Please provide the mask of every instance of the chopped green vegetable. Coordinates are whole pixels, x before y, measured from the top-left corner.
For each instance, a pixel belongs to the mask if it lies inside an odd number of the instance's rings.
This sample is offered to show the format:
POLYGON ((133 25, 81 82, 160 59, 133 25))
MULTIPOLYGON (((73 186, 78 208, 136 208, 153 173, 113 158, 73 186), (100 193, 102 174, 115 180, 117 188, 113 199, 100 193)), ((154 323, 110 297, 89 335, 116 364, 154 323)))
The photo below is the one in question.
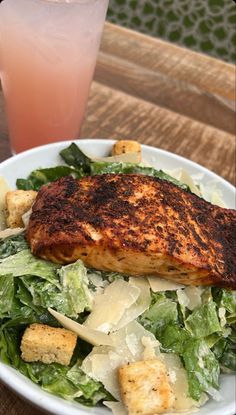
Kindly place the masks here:
POLYGON ((15 291, 14 288, 14 280, 12 275, 10 274, 11 275, 0 276, 0 319, 5 317, 6 313, 11 309, 13 301, 15 291))
POLYGON ((32 255, 29 249, 25 249, 17 253, 6 258, 0 260, 0 276, 11 274, 16 277, 27 275, 31 275, 38 276, 49 281, 58 286, 59 285, 58 281, 55 277, 55 272, 58 267, 59 266, 51 262, 40 259, 32 255))
POLYGON ((71 304, 72 310, 70 314, 72 316, 77 317, 77 315, 85 310, 91 310, 92 306, 92 297, 88 288, 89 281, 87 275, 87 271, 81 260, 79 260, 74 263, 63 267, 58 271, 63 289, 63 291, 68 298, 68 302, 71 304))
POLYGON ((66 378, 72 382, 76 387, 83 397, 83 403, 89 405, 95 406, 99 401, 104 400, 114 400, 104 389, 100 382, 95 381, 88 376, 81 370, 80 366, 77 362, 67 373, 66 378))
POLYGON ((219 389, 219 379, 218 381, 220 371, 219 364, 213 352, 209 348, 206 343, 203 339, 192 339, 186 342, 185 349, 182 355, 184 362, 185 367, 187 371, 189 386, 189 393, 192 398, 198 401, 204 391, 214 396, 219 389))
POLYGON ((90 173, 92 160, 81 151, 78 146, 74 143, 73 142, 70 146, 60 152, 60 155, 65 162, 70 166, 72 166, 78 169, 80 169, 85 173, 90 173))
MULTIPOLYGON (((40 385, 44 390, 57 395, 65 399, 71 400, 75 400, 85 405, 93 406, 103 399, 108 400, 112 400, 113 399, 105 390, 102 384, 90 378, 83 373, 78 364, 72 367, 53 363, 49 365, 40 362, 28 363, 24 362, 20 357, 20 350, 19 346, 23 328, 10 328, 0 331, 0 348, 1 358, 5 363, 10 364, 34 382, 40 385)), ((77 361, 80 357, 79 352, 79 348, 76 348, 77 355, 73 356, 77 361)))
POLYGON ((193 311, 191 315, 185 320, 185 326, 187 330, 191 333, 193 337, 197 338, 201 338, 206 337, 213 333, 221 331, 221 326, 218 317, 216 308, 216 304, 212 301, 199 307, 193 311))
POLYGON ((72 167, 61 165, 63 166, 51 167, 53 168, 38 169, 32 172, 27 179, 19 178, 16 183, 18 189, 27 190, 33 190, 38 191, 42 185, 44 185, 59 179, 60 178, 66 176, 71 175, 77 178, 83 177, 81 171, 72 167))
POLYGON ((151 305, 148 310, 144 312, 140 318, 140 322, 146 329, 150 331, 158 337, 158 331, 162 329, 165 326, 176 323, 178 319, 177 303, 165 297, 163 293, 158 295, 154 295, 152 301, 151 305))
POLYGON ((186 342, 187 341, 191 339, 191 336, 189 332, 185 329, 176 324, 170 324, 166 326, 159 332, 161 333, 157 333, 157 336, 165 352, 169 352, 176 353, 180 355, 182 355, 183 354, 186 342))
POLYGON ((93 162, 91 165, 91 175, 105 174, 109 173, 124 174, 140 174, 155 177, 164 180, 166 180, 174 184, 183 189, 188 191, 190 190, 188 186, 180 182, 169 175, 165 173, 161 170, 157 170, 153 168, 149 167, 144 167, 138 164, 121 162, 93 162))
MULTIPOLYGON (((104 400, 113 400, 102 384, 83 373, 81 363, 93 347, 80 339, 75 350, 69 367, 53 363, 48 365, 40 362, 26 363, 20 358, 20 344, 22 335, 27 325, 37 322, 54 326, 61 326, 47 310, 49 306, 66 316, 83 323, 91 310, 94 297, 102 293, 107 285, 118 279, 129 281, 129 277, 113 272, 87 270, 81 260, 66 266, 57 265, 35 257, 31 254, 23 234, 0 240, 0 356, 2 361, 14 367, 45 390, 69 400, 77 401, 83 404, 93 406, 104 400)), ((189 396, 197 401, 201 398, 203 392, 217 398, 219 386, 219 376, 220 368, 224 371, 236 370, 236 292, 224 289, 209 287, 200 290, 198 306, 191 310, 185 305, 183 290, 151 293, 152 299, 150 307, 137 320, 160 341, 160 349, 166 353, 175 353, 180 357, 187 374, 189 386, 189 396)), ((68 147, 59 154, 67 165, 34 170, 27 179, 17 179, 17 188, 38 190, 41 186, 64 176, 71 175, 77 179, 89 174, 91 175, 112 173, 123 174, 133 173, 146 175, 169 181, 187 191, 189 187, 160 170, 132 163, 94 161, 83 153, 74 142, 68 147)))
POLYGON ((26 240, 25 239, 23 234, 19 234, 19 235, 10 236, 4 239, 0 239, 0 259, 6 258, 17 253, 25 249, 28 249, 28 244, 26 240))

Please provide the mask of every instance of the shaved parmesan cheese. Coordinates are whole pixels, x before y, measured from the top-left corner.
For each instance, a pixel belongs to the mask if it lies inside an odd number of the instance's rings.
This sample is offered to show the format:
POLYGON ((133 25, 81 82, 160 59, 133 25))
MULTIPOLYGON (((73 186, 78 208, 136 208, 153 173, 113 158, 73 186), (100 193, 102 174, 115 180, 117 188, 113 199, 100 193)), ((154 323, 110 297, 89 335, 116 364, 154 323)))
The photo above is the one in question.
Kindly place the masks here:
POLYGON ((186 287, 182 285, 168 280, 156 277, 150 277, 146 278, 148 279, 150 286, 153 292, 170 291, 174 291, 181 288, 182 288, 186 287))
POLYGON ((0 177, 0 230, 2 230, 6 228, 6 223, 5 204, 5 198, 6 194, 10 189, 10 188, 5 179, 1 176, 0 177))
MULTIPOLYGON (((201 401, 197 402, 188 397, 188 382, 186 372, 179 357, 174 354, 166 354, 160 353, 159 344, 154 335, 146 330, 136 320, 121 329, 109 335, 113 342, 113 346, 102 346, 94 347, 92 351, 84 360, 82 364, 82 370, 89 376, 98 381, 102 382, 105 388, 118 400, 120 400, 120 395, 117 372, 117 369, 122 366, 133 362, 158 358, 162 359, 167 368, 172 389, 176 399, 174 404, 173 411, 185 411, 189 410, 194 411, 195 408, 204 404, 207 396, 203 395, 201 401)), ((123 415, 122 406, 118 404, 114 406, 109 406, 115 415, 123 415)))
POLYGON ((119 386, 118 382, 117 373, 117 368, 122 365, 122 357, 112 350, 108 350, 107 354, 100 353, 99 348, 95 348, 94 353, 90 354, 83 362, 81 367, 84 372, 95 380, 102 382, 106 390, 112 394, 116 399, 120 400, 119 386))
POLYGON ((32 208, 29 209, 29 210, 22 215, 22 220, 25 227, 28 227, 30 216, 32 212, 32 208))
POLYGON ((178 290, 177 291, 177 297, 180 304, 181 305, 185 307, 188 307, 190 301, 188 297, 184 291, 185 290, 180 289, 178 290))
POLYGON ((189 310, 192 310, 201 305, 202 301, 201 296, 203 291, 203 287, 189 286, 184 289, 184 293, 185 293, 189 301, 187 306, 189 310))
POLYGON ((97 329, 106 333, 116 328, 117 323, 121 320, 125 312, 131 305, 135 303, 140 293, 140 288, 130 284, 123 280, 116 280, 105 288, 103 294, 95 296, 94 301, 93 309, 84 324, 85 326, 93 329, 97 329))
POLYGON ((179 303, 190 310, 194 310, 196 307, 200 306, 202 302, 201 295, 203 291, 202 287, 189 286, 182 290, 183 289, 177 290, 177 295, 179 303))
POLYGON ((144 336, 141 341, 144 347, 143 358, 143 360, 148 360, 155 359, 159 354, 160 356, 160 342, 157 340, 156 339, 154 340, 149 337, 144 336))
POLYGON ((108 408, 112 410, 113 415, 128 415, 128 413, 123 403, 122 402, 118 402, 104 401, 103 404, 108 407, 108 408))
POLYGON ((212 191, 211 202, 214 205, 216 205, 220 207, 225 208, 226 206, 222 198, 222 195, 219 190, 217 192, 216 189, 213 193, 212 191))
POLYGON ((104 292, 104 288, 108 285, 109 285, 109 281, 108 281, 104 279, 104 281, 100 273, 94 272, 90 273, 89 271, 88 275, 89 285, 90 292, 92 292, 92 296, 99 295, 97 294, 101 294, 104 292))
POLYGON ((88 274, 89 281, 96 287, 98 288, 102 288, 109 283, 105 280, 103 280, 102 276, 99 274, 95 272, 91 274, 88 274))
POLYGON ((210 181, 204 185, 201 182, 200 185, 201 193, 203 198, 211 203, 220 207, 226 207, 226 206, 222 198, 222 194, 220 190, 217 187, 217 182, 215 181, 210 181))
POLYGON ((148 282, 146 278, 136 277, 130 277, 129 280, 129 284, 133 287, 135 287, 139 289, 140 293, 136 301, 127 309, 125 311, 123 315, 119 321, 113 328, 111 331, 115 331, 123 327, 135 319, 148 309, 151 303, 150 287, 148 282))
POLYGON ((225 326, 227 322, 226 317, 226 309, 224 307, 220 307, 218 311, 218 314, 220 319, 220 323, 223 328, 225 326))
POLYGON ((0 239, 2 239, 6 238, 10 236, 17 235, 21 233, 26 229, 24 228, 7 228, 1 231, 0 232, 0 239))
POLYGON ((145 347, 142 341, 145 338, 150 338, 153 342, 157 342, 154 335, 146 330, 140 324, 134 321, 121 329, 109 335, 113 343, 113 347, 102 346, 94 347, 92 351, 84 360, 81 367, 86 374, 94 379, 102 382, 105 387, 116 399, 120 400, 120 395, 117 374, 117 370, 120 366, 143 359, 143 355, 145 347))
POLYGON ((72 331, 78 335, 78 337, 82 338, 84 340, 93 345, 112 345, 113 343, 111 338, 106 334, 97 330, 94 330, 84 326, 67 317, 62 314, 57 312, 54 310, 48 307, 48 311, 62 324, 62 326, 72 331))
POLYGON ((118 353, 124 357, 124 363, 133 362, 139 360, 143 360, 143 355, 145 347, 142 341, 144 337, 150 338, 152 341, 157 342, 156 338, 152 333, 148 331, 140 324, 136 321, 132 321, 126 326, 115 332, 110 334, 113 342, 118 353))
POLYGON ((193 178, 192 178, 186 170, 182 169, 180 169, 179 179, 178 180, 183 183, 189 186, 190 189, 192 193, 194 193, 199 196, 201 196, 201 193, 199 189, 194 182, 193 178))

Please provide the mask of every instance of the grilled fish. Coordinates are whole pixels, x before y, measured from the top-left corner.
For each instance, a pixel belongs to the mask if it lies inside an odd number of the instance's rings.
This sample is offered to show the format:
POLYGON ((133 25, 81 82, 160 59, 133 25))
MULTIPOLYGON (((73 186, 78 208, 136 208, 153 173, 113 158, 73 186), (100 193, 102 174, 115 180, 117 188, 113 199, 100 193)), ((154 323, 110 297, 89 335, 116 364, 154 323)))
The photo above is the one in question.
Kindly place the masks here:
POLYGON ((194 194, 188 192, 165 180, 136 174, 105 174, 76 180, 71 177, 66 177, 41 188, 33 208, 26 235, 34 255, 62 264, 70 263, 80 258, 88 266, 99 270, 114 271, 134 276, 154 275, 188 285, 214 285, 236 289, 236 210, 220 208, 207 202, 194 194))

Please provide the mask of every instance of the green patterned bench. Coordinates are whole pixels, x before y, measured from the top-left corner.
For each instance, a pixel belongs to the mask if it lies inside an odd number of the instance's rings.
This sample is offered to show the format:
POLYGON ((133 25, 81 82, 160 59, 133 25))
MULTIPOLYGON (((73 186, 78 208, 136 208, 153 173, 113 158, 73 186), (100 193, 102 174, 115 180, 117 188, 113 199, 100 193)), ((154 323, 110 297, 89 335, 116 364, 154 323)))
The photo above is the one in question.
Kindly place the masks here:
POLYGON ((201 52, 207 53, 215 57, 223 59, 227 61, 236 62, 236 3, 232 0, 110 0, 108 15, 108 20, 115 23, 155 36, 162 38, 180 45, 188 47, 201 52))

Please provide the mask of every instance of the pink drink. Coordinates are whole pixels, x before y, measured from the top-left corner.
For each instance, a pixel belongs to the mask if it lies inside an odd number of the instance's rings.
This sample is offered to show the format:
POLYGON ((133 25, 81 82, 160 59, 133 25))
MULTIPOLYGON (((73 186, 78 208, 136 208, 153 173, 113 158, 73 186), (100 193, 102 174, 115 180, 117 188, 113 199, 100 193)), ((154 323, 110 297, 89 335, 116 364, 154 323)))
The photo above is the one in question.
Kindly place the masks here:
POLYGON ((107 8, 108 0, 5 0, 0 5, 0 71, 3 90, 5 96, 10 138, 13 151, 19 152, 32 147, 55 141, 78 138, 86 106, 90 86, 93 74, 107 8))

